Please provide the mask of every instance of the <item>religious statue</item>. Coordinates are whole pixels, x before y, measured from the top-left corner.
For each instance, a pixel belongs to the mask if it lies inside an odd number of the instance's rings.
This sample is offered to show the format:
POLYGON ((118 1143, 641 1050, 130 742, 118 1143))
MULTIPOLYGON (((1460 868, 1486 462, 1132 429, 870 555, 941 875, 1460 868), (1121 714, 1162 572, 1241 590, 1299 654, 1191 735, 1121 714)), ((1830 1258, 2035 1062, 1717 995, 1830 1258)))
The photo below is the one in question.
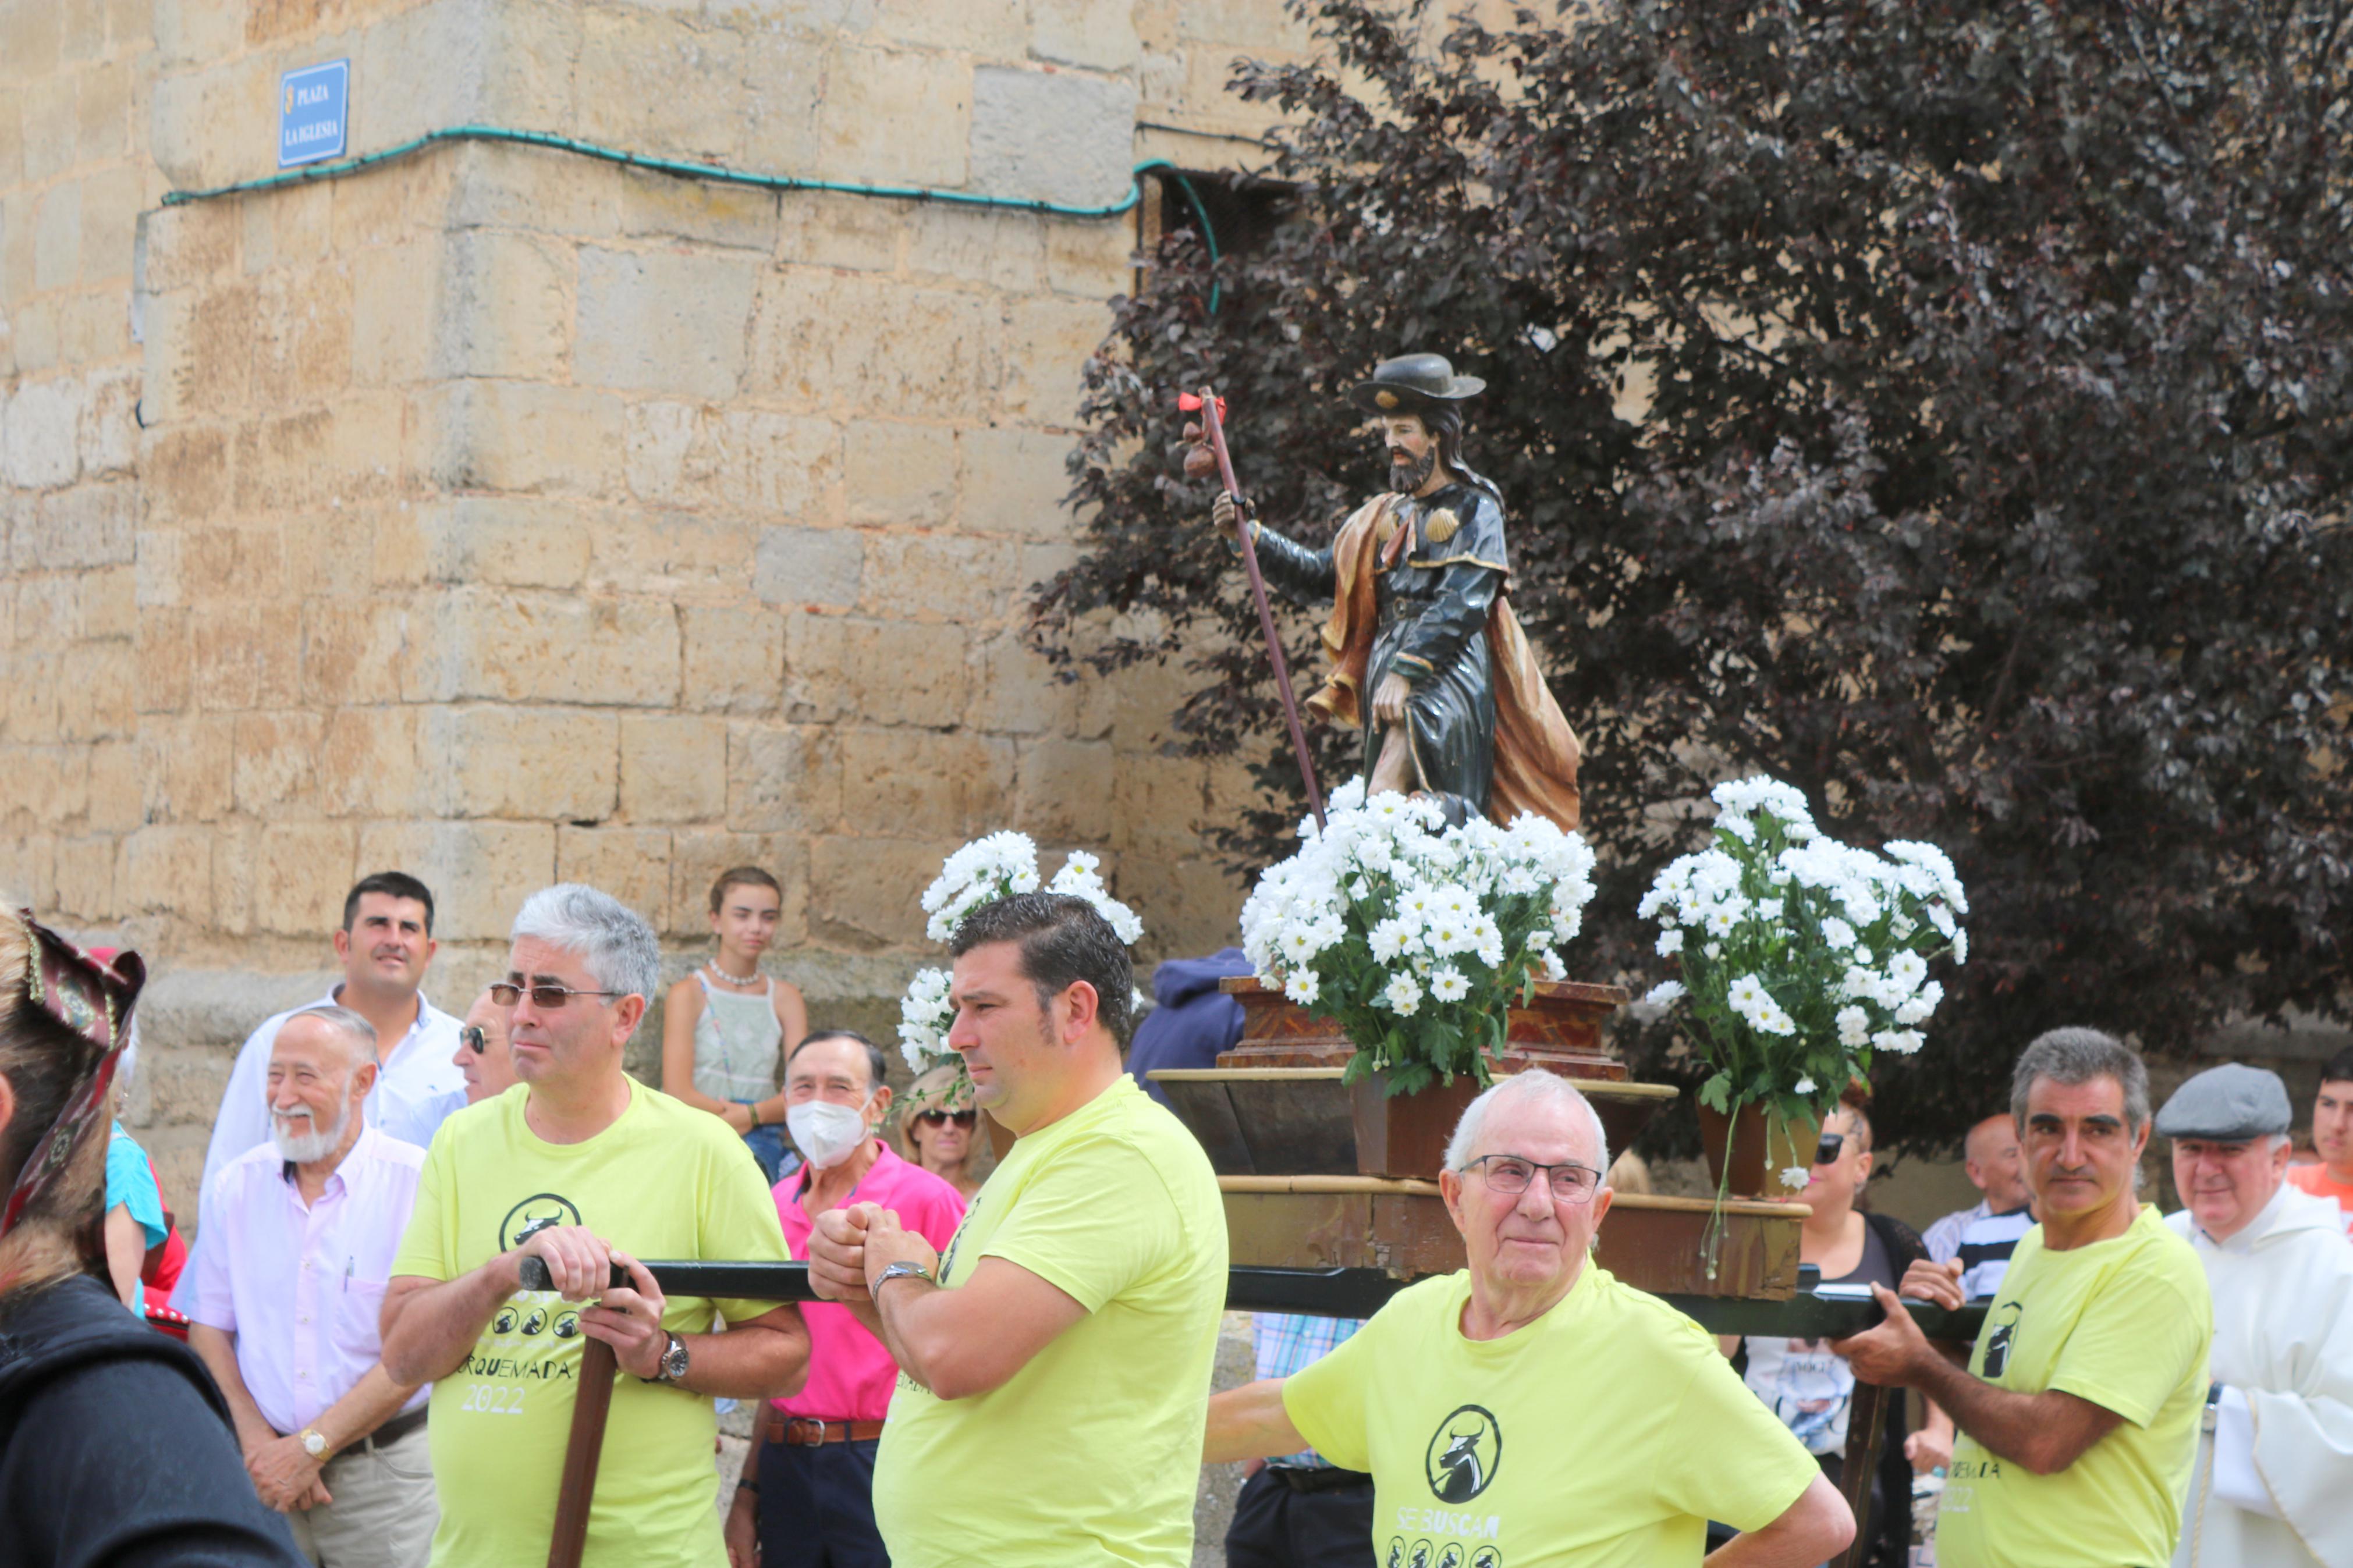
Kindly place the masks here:
MULTIPOLYGON (((1311 550, 1253 521, 1250 533, 1265 577, 1299 602, 1334 605, 1320 639, 1332 665, 1329 679, 1305 704, 1314 713, 1365 731, 1363 764, 1369 790, 1429 795, 1458 823, 1474 813, 1503 824, 1533 810, 1569 831, 1578 826, 1580 744, 1560 712, 1506 597, 1509 570, 1502 499, 1494 484, 1468 467, 1462 451, 1463 404, 1484 389, 1483 380, 1458 375, 1441 354, 1414 353, 1383 362, 1349 394, 1356 405, 1378 417, 1389 464, 1389 491, 1366 502, 1343 523, 1329 548, 1311 550)), ((1212 518, 1230 533, 1236 522, 1233 498, 1221 493, 1212 518)))

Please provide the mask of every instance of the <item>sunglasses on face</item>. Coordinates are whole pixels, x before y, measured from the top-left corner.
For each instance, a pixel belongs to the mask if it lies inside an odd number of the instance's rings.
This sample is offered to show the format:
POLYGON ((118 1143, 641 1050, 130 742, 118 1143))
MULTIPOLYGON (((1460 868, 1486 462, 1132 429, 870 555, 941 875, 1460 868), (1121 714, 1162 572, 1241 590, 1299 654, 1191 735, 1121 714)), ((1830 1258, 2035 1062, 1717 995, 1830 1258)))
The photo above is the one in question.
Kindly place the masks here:
POLYGON ((1822 1132, 1811 1163, 1817 1165, 1835 1163, 1841 1155, 1846 1134, 1837 1132, 1822 1132))
POLYGON ((976 1111, 970 1110, 949 1111, 933 1110, 919 1112, 916 1120, 928 1128, 936 1129, 951 1121, 960 1128, 968 1130, 976 1124, 976 1111))
POLYGON ((607 991, 577 990, 554 984, 536 984, 522 987, 510 983, 494 983, 489 988, 491 998, 496 1005, 511 1007, 527 992, 534 1006, 543 1012, 562 1009, 574 996, 614 997, 628 994, 607 991))
POLYGON ((479 1057, 485 1054, 487 1045, 486 1033, 480 1026, 467 1025, 460 1026, 460 1045, 479 1057))

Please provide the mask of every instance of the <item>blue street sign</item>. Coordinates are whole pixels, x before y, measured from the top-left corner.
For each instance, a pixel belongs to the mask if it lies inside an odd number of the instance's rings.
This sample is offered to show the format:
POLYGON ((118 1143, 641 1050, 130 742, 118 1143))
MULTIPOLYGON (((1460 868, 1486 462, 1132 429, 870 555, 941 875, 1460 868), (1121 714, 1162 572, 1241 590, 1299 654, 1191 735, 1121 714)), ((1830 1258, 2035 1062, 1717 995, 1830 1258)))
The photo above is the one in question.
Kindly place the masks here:
POLYGON ((281 79, 278 164, 282 169, 344 155, 347 144, 349 60, 345 58, 286 73, 281 79))

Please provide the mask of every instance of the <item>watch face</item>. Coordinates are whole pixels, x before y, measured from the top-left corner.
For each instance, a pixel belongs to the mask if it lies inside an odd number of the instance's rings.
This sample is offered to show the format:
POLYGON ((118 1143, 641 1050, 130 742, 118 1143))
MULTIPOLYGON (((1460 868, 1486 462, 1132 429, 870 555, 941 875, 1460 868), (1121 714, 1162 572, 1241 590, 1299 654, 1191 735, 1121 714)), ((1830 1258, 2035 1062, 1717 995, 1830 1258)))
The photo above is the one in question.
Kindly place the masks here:
POLYGON ((682 1342, 673 1338, 662 1360, 662 1369, 665 1378, 673 1381, 683 1376, 688 1366, 688 1352, 682 1342))

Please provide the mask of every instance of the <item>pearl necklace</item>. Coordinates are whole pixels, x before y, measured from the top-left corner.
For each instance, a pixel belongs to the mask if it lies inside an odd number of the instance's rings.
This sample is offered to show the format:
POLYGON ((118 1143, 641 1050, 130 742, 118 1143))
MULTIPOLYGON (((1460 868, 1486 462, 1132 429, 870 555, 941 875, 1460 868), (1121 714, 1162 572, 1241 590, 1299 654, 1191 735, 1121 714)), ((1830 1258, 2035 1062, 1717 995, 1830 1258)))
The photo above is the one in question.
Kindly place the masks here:
POLYGON ((725 971, 713 959, 707 966, 712 974, 729 984, 739 986, 747 986, 760 983, 763 977, 756 968, 751 975, 738 976, 725 971))

